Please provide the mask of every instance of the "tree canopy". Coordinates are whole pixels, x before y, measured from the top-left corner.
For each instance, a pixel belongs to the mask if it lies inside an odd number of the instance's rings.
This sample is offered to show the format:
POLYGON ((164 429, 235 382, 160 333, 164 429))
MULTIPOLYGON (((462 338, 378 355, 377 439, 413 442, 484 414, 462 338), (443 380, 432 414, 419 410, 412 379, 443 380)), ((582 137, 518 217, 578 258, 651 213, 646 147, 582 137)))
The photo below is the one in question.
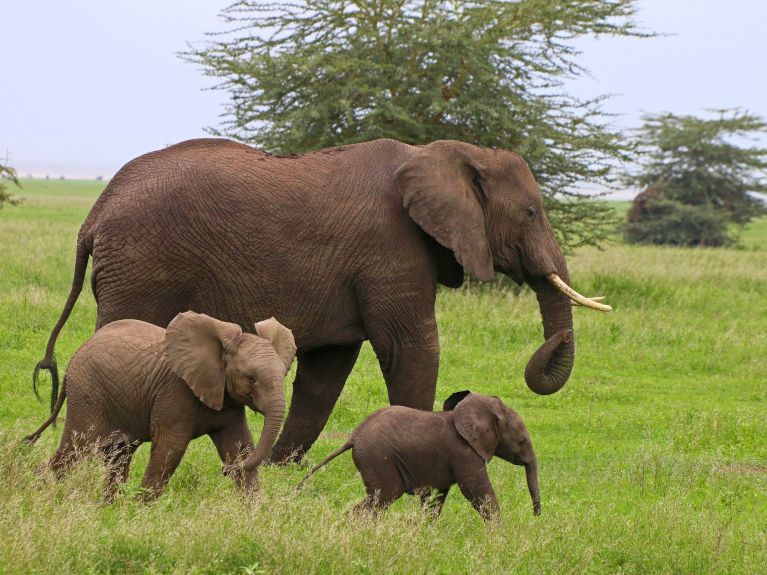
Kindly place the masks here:
POLYGON ((767 132, 767 123, 761 118, 738 109, 714 111, 715 118, 704 118, 666 114, 644 116, 644 125, 637 131, 636 142, 642 160, 638 169, 624 176, 628 185, 646 189, 630 213, 626 236, 629 241, 648 243, 670 243, 680 245, 723 245, 729 241, 727 224, 743 225, 766 210, 764 204, 754 193, 767 193, 767 149, 756 146, 753 136, 767 132))
POLYGON ((20 184, 17 178, 15 170, 8 166, 0 164, 0 209, 7 203, 11 205, 16 205, 21 201, 9 193, 7 189, 7 182, 9 181, 20 187, 20 184))
POLYGON ((222 12, 231 29, 200 48, 191 47, 181 57, 202 67, 206 74, 221 79, 216 87, 230 92, 221 128, 213 133, 235 137, 277 153, 302 153, 320 148, 388 137, 417 145, 446 138, 517 151, 528 161, 545 194, 550 219, 566 247, 601 243, 613 222, 611 209, 577 195, 579 187, 613 184, 616 160, 627 159, 627 148, 619 133, 608 126, 610 118, 601 110, 602 97, 584 101, 566 92, 564 80, 585 73, 572 40, 580 36, 621 35, 642 36, 635 23, 635 0, 477 0, 462 2, 423 0, 306 0, 287 4, 241 0, 222 12))

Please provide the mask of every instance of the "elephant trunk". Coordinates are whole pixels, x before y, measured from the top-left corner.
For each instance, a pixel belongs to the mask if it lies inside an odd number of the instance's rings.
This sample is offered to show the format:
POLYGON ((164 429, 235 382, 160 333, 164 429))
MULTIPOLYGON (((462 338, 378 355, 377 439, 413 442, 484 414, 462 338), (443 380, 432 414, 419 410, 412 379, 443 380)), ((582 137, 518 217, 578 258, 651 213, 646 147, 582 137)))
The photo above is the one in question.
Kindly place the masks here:
POLYGON ((285 400, 281 381, 276 381, 272 387, 272 391, 266 399, 263 411, 265 418, 263 429, 259 440, 254 450, 243 463, 243 467, 245 471, 250 471, 254 469, 262 463, 268 455, 276 441, 285 416, 285 400))
POLYGON ((541 511, 540 491, 539 488, 537 468, 537 462, 533 461, 525 466, 527 483, 533 506, 534 515, 540 515, 541 511))
MULTIPOLYGON (((529 388, 537 394, 546 395, 554 393, 563 387, 569 378, 574 364, 575 350, 572 330, 573 326, 571 301, 544 278, 536 278, 529 282, 537 296, 543 324, 545 342, 532 356, 525 369, 525 379, 529 388)), ((567 282, 566 267, 563 274, 567 282)))

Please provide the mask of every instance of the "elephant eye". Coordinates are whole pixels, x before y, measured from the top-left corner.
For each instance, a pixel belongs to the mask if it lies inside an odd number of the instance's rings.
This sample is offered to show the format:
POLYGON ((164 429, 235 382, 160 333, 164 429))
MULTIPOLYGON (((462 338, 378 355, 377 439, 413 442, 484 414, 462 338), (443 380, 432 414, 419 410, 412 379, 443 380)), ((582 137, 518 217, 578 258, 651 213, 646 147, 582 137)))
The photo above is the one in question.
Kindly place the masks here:
POLYGON ((528 217, 528 218, 532 219, 537 214, 537 210, 535 206, 531 206, 526 209, 526 210, 528 217))

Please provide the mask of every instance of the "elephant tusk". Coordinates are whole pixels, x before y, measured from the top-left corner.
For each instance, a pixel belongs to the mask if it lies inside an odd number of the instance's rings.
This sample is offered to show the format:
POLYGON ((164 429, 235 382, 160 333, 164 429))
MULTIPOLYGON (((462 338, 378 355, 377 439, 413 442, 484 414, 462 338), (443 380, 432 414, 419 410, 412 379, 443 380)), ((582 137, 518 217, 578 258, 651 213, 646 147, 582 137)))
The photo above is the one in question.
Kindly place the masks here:
POLYGON ((555 273, 552 273, 546 276, 549 282, 562 293, 573 301, 574 303, 600 311, 612 311, 612 307, 587 298, 581 295, 569 286, 555 273))
MULTIPOLYGON (((594 302, 601 302, 605 300, 605 296, 594 296, 596 297, 592 297, 586 298, 594 302)), ((572 301, 571 300, 571 304, 574 306, 581 306, 582 304, 572 301)))

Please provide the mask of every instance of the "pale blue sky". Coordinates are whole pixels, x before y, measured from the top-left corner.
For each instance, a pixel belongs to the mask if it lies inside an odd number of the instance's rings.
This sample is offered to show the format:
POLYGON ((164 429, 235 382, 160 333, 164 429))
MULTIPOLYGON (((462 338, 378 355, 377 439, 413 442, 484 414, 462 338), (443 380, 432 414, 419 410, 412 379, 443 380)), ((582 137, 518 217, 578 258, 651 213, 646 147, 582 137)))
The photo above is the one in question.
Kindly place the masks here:
MULTIPOLYGON (((137 155, 181 140, 204 135, 203 127, 217 125, 226 94, 202 90, 215 82, 175 55, 189 41, 204 41, 204 32, 225 29, 217 14, 231 0, 10 0, 3 2, 0 47, 2 58, 2 85, 0 89, 0 159, 6 156, 22 175, 110 176, 123 164, 137 155)), ((581 39, 582 63, 592 71, 592 77, 572 82, 569 88, 580 97, 608 93, 616 94, 604 107, 609 111, 624 115, 615 122, 622 126, 636 126, 642 112, 701 113, 704 108, 741 106, 767 117, 767 0, 639 0, 641 22, 647 29, 674 35, 646 40, 616 39, 581 39)))

